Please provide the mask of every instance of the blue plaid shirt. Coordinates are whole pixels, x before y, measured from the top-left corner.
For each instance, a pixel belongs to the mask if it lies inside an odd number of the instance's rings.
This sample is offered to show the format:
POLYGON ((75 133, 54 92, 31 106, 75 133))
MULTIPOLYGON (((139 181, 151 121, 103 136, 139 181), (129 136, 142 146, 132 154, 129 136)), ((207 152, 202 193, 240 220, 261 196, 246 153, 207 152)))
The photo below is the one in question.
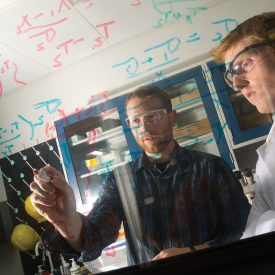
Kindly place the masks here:
MULTIPOLYGON (((245 228, 250 206, 244 194, 240 184, 225 161, 221 158, 210 154, 189 150, 178 146, 164 169, 158 169, 158 165, 149 163, 144 153, 138 161, 131 163, 132 172, 134 180, 132 186, 137 202, 142 231, 141 248, 145 256, 145 260, 149 261, 162 250, 175 247, 186 247, 206 243, 211 246, 230 242, 240 239, 245 228)), ((83 225, 82 231, 83 243, 82 257, 85 262, 97 258, 105 247, 116 240, 122 221, 125 229, 130 264, 137 264, 141 261, 134 246, 117 187, 115 178, 113 173, 109 173, 99 197, 92 210, 86 217, 82 215, 83 225)))

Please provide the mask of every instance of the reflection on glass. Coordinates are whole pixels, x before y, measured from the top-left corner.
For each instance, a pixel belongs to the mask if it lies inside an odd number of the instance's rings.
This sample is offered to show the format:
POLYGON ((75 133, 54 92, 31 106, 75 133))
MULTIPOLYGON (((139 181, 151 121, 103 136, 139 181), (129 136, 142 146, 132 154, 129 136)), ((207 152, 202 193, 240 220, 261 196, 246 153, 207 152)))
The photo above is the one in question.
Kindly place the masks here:
MULTIPOLYGON (((157 142, 160 140, 168 146, 172 144, 168 160, 161 158, 159 163, 150 151, 147 156, 143 153, 138 162, 133 162, 123 133, 119 115, 117 110, 113 109, 106 114, 89 118, 74 125, 68 126, 65 132, 70 141, 69 148, 77 178, 77 182, 83 203, 92 205, 91 219, 86 223, 85 232, 90 232, 99 238, 90 243, 90 236, 83 239, 88 248, 83 253, 83 260, 92 259, 89 263, 94 273, 115 269, 128 265, 139 264, 153 261, 163 253, 169 250, 169 256, 190 252, 193 245, 212 246, 233 241, 239 239, 244 228, 248 211, 248 203, 230 168, 214 156, 207 155, 192 151, 186 151, 181 147, 186 147, 219 155, 214 136, 194 78, 179 85, 173 86, 166 90, 178 115, 176 127, 172 130, 172 119, 168 119, 174 112, 163 112, 160 119, 150 121, 149 114, 153 105, 139 99, 142 106, 149 104, 143 109, 135 112, 136 117, 143 116, 143 120, 151 122, 148 138, 145 142, 154 143, 152 147, 161 148, 157 142), (99 251, 108 244, 99 258, 94 259, 93 254, 99 245, 99 251), (172 131, 175 139, 180 146, 175 147, 172 139, 172 131), (121 233, 115 241, 118 227, 121 233), (144 119, 144 109, 148 112, 144 119), (158 138, 169 136, 167 140, 158 138), (226 182, 226 190, 221 188, 226 182), (176 250, 175 254, 171 253, 171 249, 176 250), (100 200, 96 200, 100 192, 100 200)), ((162 154, 165 150, 160 148, 156 153, 162 154)), ((149 98, 151 100, 159 103, 159 99, 149 98)))
MULTIPOLYGON (((70 125, 65 128, 65 134, 69 142, 69 149, 72 160, 77 182, 83 205, 86 205, 87 212, 91 209, 99 196, 99 193, 102 188, 102 184, 113 170, 118 167, 124 165, 132 160, 122 128, 118 110, 114 108, 95 116, 91 117, 70 125)), ((95 273, 120 268, 127 265, 126 245, 123 224, 120 229, 118 239, 112 244, 104 249, 100 257, 93 261, 84 263, 95 273)))
POLYGON ((173 109, 175 109, 197 102, 201 100, 200 95, 195 79, 191 79, 179 84, 177 84, 165 89, 166 90, 169 97, 173 106, 173 109))
POLYGON ((131 157, 129 153, 125 137, 123 133, 118 111, 114 108, 97 116, 92 117, 66 127, 65 132, 67 137, 70 141, 69 148, 73 163, 74 169, 76 171, 77 181, 83 204, 93 204, 97 199, 100 186, 107 173, 125 162, 131 161, 131 157))
POLYGON ((176 128, 174 130, 174 138, 176 139, 180 146, 199 151, 220 155, 206 112, 203 105, 197 84, 194 78, 179 84, 171 86, 166 89, 168 95, 172 103, 173 109, 177 111, 178 115, 176 128))
POLYGON ((272 123, 272 119, 270 115, 268 114, 263 114, 259 113, 255 106, 249 103, 247 99, 239 92, 239 93, 232 94, 230 97, 233 107, 235 113, 239 124, 241 131, 243 131, 258 127, 267 124, 272 123))
MULTIPOLYGON (((271 114, 263 114, 258 112, 257 108, 253 105, 245 98, 241 92, 237 92, 230 88, 224 80, 224 84, 226 85, 226 91, 229 97, 235 114, 241 131, 244 131, 252 129, 263 125, 272 123, 272 119, 270 115, 271 114)), ((220 65, 219 69, 223 72, 225 71, 225 67, 220 65)))
MULTIPOLYGON (((190 252, 190 246, 197 245, 211 246, 239 239, 244 228, 249 208, 248 203, 230 168, 213 156, 203 154, 193 151, 187 151, 177 146, 167 161, 158 161, 143 154, 138 162, 124 165, 115 168, 110 175, 105 186, 105 197, 100 202, 115 207, 115 214, 119 213, 123 209, 123 214, 118 214, 125 226, 128 252, 128 264, 138 264, 151 261, 166 251, 175 249, 177 254, 190 252), (114 199, 119 195, 119 200, 114 199), (231 230, 226 229, 230 226, 231 230)), ((180 145, 187 146, 194 145, 201 144, 201 151, 206 151, 210 143, 216 145, 208 118, 197 89, 195 80, 170 88, 167 92, 172 99, 173 104, 178 113, 177 126, 174 130, 174 137, 180 145)), ((167 136, 167 131, 172 130, 170 120, 164 117, 157 122, 151 124, 148 132, 156 135, 167 136)), ((141 107, 139 111, 135 111, 136 117, 144 116, 144 111, 141 107)), ((146 101, 138 99, 136 104, 146 105, 146 101)), ((129 126, 141 122, 130 119, 129 126)), ((97 204, 94 208, 95 212, 102 207, 97 204)), ((150 110, 146 109, 146 115, 150 114, 150 110)), ((174 113, 165 113, 166 117, 174 113)), ((151 108, 149 103, 146 107, 151 108)), ((106 227, 107 232, 111 229, 106 227)), ((136 140, 140 136, 136 135, 136 140)))

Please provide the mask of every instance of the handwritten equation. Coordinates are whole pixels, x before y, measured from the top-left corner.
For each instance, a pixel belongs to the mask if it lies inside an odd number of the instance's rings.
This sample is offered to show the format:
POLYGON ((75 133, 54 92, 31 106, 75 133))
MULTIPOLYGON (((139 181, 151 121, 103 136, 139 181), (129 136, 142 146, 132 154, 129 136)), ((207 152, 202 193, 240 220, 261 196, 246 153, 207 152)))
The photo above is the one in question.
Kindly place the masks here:
MULTIPOLYGON (((110 35, 110 26, 115 23, 114 19, 108 22, 101 22, 95 26, 103 35, 97 35, 91 39, 95 42, 91 43, 91 40, 84 36, 84 33, 78 36, 77 31, 72 30, 68 33, 66 39, 63 34, 64 30, 70 27, 70 21, 73 20, 73 12, 75 12, 73 8, 68 1, 61 0, 57 3, 57 7, 47 11, 46 12, 30 13, 23 15, 21 20, 17 26, 16 35, 30 41, 36 52, 42 54, 48 50, 52 51, 51 52, 52 67, 57 68, 63 66, 63 61, 66 55, 70 55, 74 47, 78 51, 78 46, 88 40, 90 44, 89 48, 93 50, 102 47, 104 41, 108 40, 110 35)), ((94 33, 91 28, 90 33, 93 37, 96 32, 94 33)))
POLYGON ((8 126, 4 126, 0 125, 0 151, 1 157, 6 157, 13 153, 13 149, 15 146, 15 142, 22 142, 24 145, 24 140, 28 139, 31 140, 35 140, 37 135, 36 133, 38 128, 43 129, 46 141, 51 138, 56 137, 56 130, 54 124, 50 121, 48 117, 52 115, 57 116, 57 119, 64 119, 67 125, 69 125, 68 116, 75 114, 77 115, 79 121, 89 114, 93 109, 93 102, 101 99, 105 99, 105 103, 108 99, 107 95, 108 93, 107 89, 106 91, 99 92, 90 96, 91 103, 89 105, 90 109, 86 110, 81 118, 80 114, 82 110, 83 111, 85 107, 76 107, 72 112, 67 112, 63 106, 60 98, 55 98, 43 101, 38 102, 33 104, 31 112, 36 114, 35 119, 30 119, 27 115, 23 114, 17 114, 13 121, 10 122, 8 126))
MULTIPOLYGON (((1 59, 0 68, 0 75, 4 75, 2 76, 8 75, 8 78, 11 78, 15 84, 19 87, 23 85, 23 86, 27 84, 19 75, 18 77, 18 67, 17 63, 5 58, 4 57, 2 61, 1 59)), ((4 90, 4 84, 2 80, 0 78, 0 98, 3 94, 4 90)), ((0 57, 2 57, 1 54, 0 57)))
MULTIPOLYGON (((132 79, 137 77, 148 73, 152 71, 157 71, 155 74, 160 79, 163 75, 158 70, 172 64, 177 62, 182 58, 180 50, 184 45, 193 43, 197 43, 202 39, 199 33, 195 32, 182 39, 177 36, 174 36, 169 39, 157 44, 143 50, 139 57, 135 56, 130 56, 124 60, 112 65, 112 68, 119 70, 125 73, 126 79, 132 79)), ((213 33, 212 41, 216 42, 220 40, 231 31, 237 27, 238 23, 236 19, 228 18, 220 20, 211 22, 212 25, 217 25, 221 28, 220 32, 213 33)))
MULTIPOLYGON (((111 45, 122 41, 150 29, 162 27, 171 20, 190 25, 194 24, 198 18, 209 10, 207 6, 203 5, 203 1, 167 0, 156 0, 146 1, 138 0, 118 1, 117 5, 103 1, 95 0, 72 1, 66 0, 54 0, 50 2, 39 0, 30 0, 27 5, 19 4, 15 11, 9 10, 1 16, 0 23, 7 25, 8 32, 12 34, 16 43, 10 44, 7 38, 7 46, 16 49, 16 44, 20 45, 20 52, 38 62, 40 74, 44 74, 47 67, 47 72, 58 69, 77 61, 111 45), (110 14, 106 10, 106 5, 114 11, 110 14), (128 17, 131 21, 131 25, 125 27, 128 17), (140 20, 141 16, 146 11, 146 19, 140 20), (126 12, 121 12, 123 7, 126 12), (43 68, 39 65, 43 63, 43 68)), ((178 61, 179 49, 186 43, 196 43, 203 40, 204 35, 199 30, 183 36, 173 36, 162 43, 153 45, 144 50, 145 56, 139 57, 134 54, 112 65, 118 70, 124 69, 130 78, 152 71, 178 61), (156 55, 163 51, 163 61, 157 60, 156 55)), ((0 67, 0 73, 6 76, 0 80, 0 96, 11 87, 5 83, 8 74, 9 74, 17 88, 27 84, 32 80, 27 72, 22 79, 21 73, 26 65, 24 60, 13 57, 12 52, 7 56, 0 56, 0 67)), ((206 29, 211 32, 214 26, 219 26, 221 30, 213 33, 212 42, 218 42, 224 35, 237 26, 237 21, 231 17, 211 22, 206 29)))

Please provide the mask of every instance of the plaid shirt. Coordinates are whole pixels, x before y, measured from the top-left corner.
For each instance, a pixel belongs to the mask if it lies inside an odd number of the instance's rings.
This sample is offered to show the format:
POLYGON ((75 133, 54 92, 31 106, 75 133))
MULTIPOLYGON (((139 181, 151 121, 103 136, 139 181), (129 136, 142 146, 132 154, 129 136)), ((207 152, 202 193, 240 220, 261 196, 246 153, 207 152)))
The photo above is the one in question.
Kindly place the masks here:
POLYGON ((142 231, 142 238, 139 242, 144 258, 140 259, 136 250, 123 209, 114 174, 110 172, 103 186, 102 191, 92 210, 87 217, 82 216, 83 223, 82 236, 84 241, 82 255, 84 262, 97 258, 105 247, 116 240, 122 221, 125 229, 130 264, 136 264, 142 261, 149 261, 162 250, 174 247, 186 247, 206 243, 211 246, 230 242, 240 239, 245 228, 250 206, 244 194, 241 186, 229 167, 221 157, 177 147, 166 167, 162 171, 158 169, 157 165, 149 163, 144 153, 137 162, 130 163, 134 180, 131 184, 136 197, 142 231))

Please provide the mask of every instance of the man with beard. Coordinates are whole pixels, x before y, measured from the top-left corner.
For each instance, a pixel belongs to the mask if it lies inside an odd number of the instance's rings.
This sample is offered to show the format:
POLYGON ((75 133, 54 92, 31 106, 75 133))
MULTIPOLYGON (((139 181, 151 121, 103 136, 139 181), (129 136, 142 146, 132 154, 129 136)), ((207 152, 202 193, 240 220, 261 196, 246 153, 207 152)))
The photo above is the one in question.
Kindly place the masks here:
MULTIPOLYGON (((222 40, 218 46, 213 51, 213 56, 217 61, 225 63, 227 68, 224 77, 229 86, 236 91, 240 91, 249 102, 254 105, 260 113, 275 113, 275 11, 254 16, 241 23, 238 27, 222 40)), ((275 123, 272 127, 265 143, 257 151, 259 156, 256 168, 256 178, 255 197, 253 201, 246 228, 243 238, 265 233, 275 230, 275 156, 275 123)))
POLYGON ((116 240, 122 222, 124 226, 129 254, 129 264, 137 264, 143 262, 160 259, 189 252, 194 250, 238 240, 243 232, 250 206, 242 190, 241 186, 224 160, 216 156, 186 149, 179 146, 173 137, 173 128, 176 123, 177 114, 172 109, 171 102, 163 90, 157 87, 144 86, 137 89, 130 94, 125 104, 127 116, 126 121, 133 134, 136 141, 143 150, 139 160, 130 164, 133 177, 132 182, 127 182, 131 186, 136 202, 138 215, 132 215, 130 219, 139 220, 141 235, 137 237, 132 235, 129 229, 131 222, 126 214, 118 188, 118 180, 112 171, 103 184, 103 189, 96 203, 87 217, 81 215, 76 212, 74 196, 72 190, 62 175, 53 168, 48 166, 43 168, 52 178, 51 184, 47 184, 35 176, 31 185, 32 193, 32 201, 37 210, 51 222, 54 223, 55 227, 64 241, 77 251, 82 251, 82 256, 84 261, 92 260, 98 257, 104 248, 116 240))

